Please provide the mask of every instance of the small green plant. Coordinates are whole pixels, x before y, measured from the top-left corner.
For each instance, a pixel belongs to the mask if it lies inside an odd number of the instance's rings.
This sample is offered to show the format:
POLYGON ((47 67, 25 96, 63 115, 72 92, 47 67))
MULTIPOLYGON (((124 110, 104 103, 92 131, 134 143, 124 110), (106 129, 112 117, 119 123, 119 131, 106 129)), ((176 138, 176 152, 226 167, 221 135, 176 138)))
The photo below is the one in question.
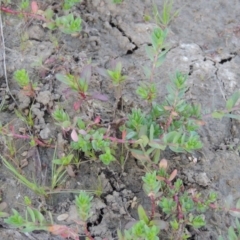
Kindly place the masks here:
POLYGON ((81 31, 82 27, 81 25, 82 21, 80 17, 74 17, 73 13, 68 15, 56 18, 56 22, 55 20, 56 25, 63 33, 68 34, 72 34, 79 33, 81 31))
POLYGON ((88 84, 87 80, 79 77, 74 76, 70 74, 62 75, 64 74, 57 74, 56 77, 56 79, 70 87, 72 90, 77 91, 79 95, 82 99, 86 99, 87 95, 88 88, 88 84))
POLYGON ((36 230, 43 230, 47 231, 48 230, 47 223, 44 217, 38 210, 27 207, 27 212, 26 219, 23 218, 17 210, 13 209, 12 208, 13 215, 12 215, 4 221, 6 223, 14 227, 16 227, 20 229, 21 231, 26 232, 30 232, 36 230))
POLYGON ((119 86, 125 81, 126 77, 127 76, 122 75, 122 66, 121 62, 118 62, 116 65, 115 69, 109 70, 107 70, 107 73, 111 79, 114 86, 119 86))
POLYGON ((13 76, 15 80, 18 84, 23 90, 25 94, 31 97, 34 97, 35 95, 35 90, 36 84, 33 84, 30 80, 28 74, 28 73, 25 69, 21 69, 14 72, 14 76, 13 76))
POLYGON ((25 123, 28 127, 33 127, 34 125, 34 120, 33 118, 31 108, 27 115, 25 115, 20 111, 15 109, 14 111, 19 120, 20 120, 25 123))
POLYGON ((147 172, 143 178, 143 188, 145 192, 150 198, 152 207, 150 216, 148 217, 144 209, 140 205, 138 208, 139 221, 130 229, 128 231, 124 231, 124 237, 118 230, 118 235, 120 240, 141 239, 159 239, 159 227, 163 230, 168 231, 168 239, 186 239, 190 237, 187 233, 186 227, 191 226, 196 229, 206 225, 203 213, 211 208, 216 209, 216 205, 212 206, 216 202, 217 196, 215 193, 210 193, 208 197, 204 200, 201 195, 195 192, 190 193, 190 192, 184 189, 182 180, 178 179, 173 181, 176 177, 178 171, 174 170, 169 176, 167 173, 167 161, 164 159, 159 163, 159 171, 147 172), (157 202, 163 215, 165 213, 166 219, 169 223, 171 230, 168 229, 168 224, 164 223, 164 221, 160 223, 155 218, 157 206, 157 202))
POLYGON ((76 206, 78 211, 78 214, 81 220, 85 222, 87 221, 90 216, 91 200, 92 202, 93 197, 88 195, 85 191, 81 191, 79 195, 80 196, 76 196, 75 201, 76 206))
POLYGON ((115 4, 120 4, 124 1, 122 0, 113 0, 111 1, 115 4))
POLYGON ((64 0, 63 8, 64 10, 68 10, 72 8, 72 7, 78 3, 82 2, 80 1, 82 0, 64 0))
POLYGON ((63 131, 68 131, 70 129, 71 123, 69 115, 61 108, 57 107, 59 108, 56 108, 54 112, 53 111, 52 116, 57 123, 55 123, 61 127, 63 131))
POLYGON ((95 153, 99 153, 99 158, 104 164, 108 165, 113 161, 115 161, 115 157, 113 156, 114 150, 111 148, 110 150, 110 142, 109 140, 104 138, 104 133, 107 131, 104 129, 96 129, 92 128, 87 131, 86 132, 86 127, 84 122, 80 119, 77 124, 79 129, 78 131, 82 133, 83 134, 77 134, 75 129, 74 131, 73 129, 72 136, 72 140, 71 145, 72 149, 76 150, 81 151, 85 154, 85 156, 89 157, 93 159, 97 159, 97 157, 95 153))
POLYGON ((159 12, 156 4, 154 2, 153 7, 154 19, 155 21, 160 27, 165 28, 172 22, 174 18, 176 18, 179 14, 180 10, 178 10, 172 13, 173 3, 174 0, 164 0, 162 12, 160 14, 159 12))
POLYGON ((159 235, 160 229, 155 225, 153 221, 150 220, 145 211, 141 205, 138 206, 138 211, 139 221, 137 221, 129 230, 125 230, 124 232, 124 236, 118 229, 118 239, 121 240, 130 240, 134 239, 143 240, 159 240, 159 235))
POLYGON ((28 196, 24 196, 24 204, 27 206, 31 206, 32 205, 32 201, 31 200, 28 196))
POLYGON ((18 70, 14 72, 14 78, 19 85, 19 86, 23 88, 24 87, 28 86, 30 84, 30 80, 28 74, 28 72, 24 69, 20 69, 22 70, 18 70))
POLYGON ((30 5, 29 0, 21 0, 20 6, 20 10, 24 10, 24 11, 28 9, 30 5))
POLYGON ((51 233, 55 235, 58 235, 65 239, 69 239, 70 238, 75 240, 79 240, 79 236, 75 229, 73 229, 64 225, 57 225, 53 223, 51 215, 49 211, 49 215, 50 221, 48 221, 42 213, 36 209, 30 207, 26 207, 25 217, 21 217, 23 216, 17 211, 18 210, 12 209, 13 214, 3 221, 13 227, 17 228, 21 231, 27 233, 25 232, 30 232, 38 230, 43 230, 51 233))
POLYGON ((28 180, 25 176, 18 172, 20 171, 16 170, 14 166, 7 161, 4 157, 0 155, 1 158, 4 164, 8 170, 13 173, 14 177, 16 177, 17 180, 30 189, 37 194, 41 196, 45 196, 46 197, 48 195, 46 190, 45 188, 40 186, 36 183, 28 180))
POLYGON ((69 74, 56 74, 56 79, 65 84, 72 90, 77 92, 79 97, 79 101, 74 102, 74 109, 77 110, 81 107, 82 103, 82 102, 87 101, 91 99, 94 99, 102 101, 107 101, 108 99, 106 96, 96 92, 93 94, 89 93, 88 90, 89 86, 89 82, 91 78, 91 66, 92 65, 88 64, 82 68, 81 76, 76 76, 69 74))
POLYGON ((60 159, 53 159, 52 164, 52 174, 51 185, 51 189, 55 189, 55 188, 63 183, 64 183, 65 179, 66 179, 67 167, 69 167, 71 164, 74 156, 73 154, 69 154, 69 155, 61 157, 60 159))

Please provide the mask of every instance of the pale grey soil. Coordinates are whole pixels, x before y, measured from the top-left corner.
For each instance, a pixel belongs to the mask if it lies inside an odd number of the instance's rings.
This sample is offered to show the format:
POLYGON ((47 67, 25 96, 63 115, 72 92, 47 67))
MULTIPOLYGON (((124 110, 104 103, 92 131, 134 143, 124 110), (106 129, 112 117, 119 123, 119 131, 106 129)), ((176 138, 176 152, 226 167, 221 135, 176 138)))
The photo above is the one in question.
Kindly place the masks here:
MULTIPOLYGON (((108 0, 85 0, 73 10, 75 14, 80 14, 84 21, 82 34, 75 38, 62 34, 58 31, 52 33, 42 27, 40 23, 34 20, 27 24, 16 16, 8 15, 2 15, 4 28, 4 34, 6 49, 6 63, 10 88, 18 103, 18 108, 23 109, 29 107, 30 99, 20 93, 19 89, 12 79, 12 75, 15 70, 25 67, 34 81, 39 83, 40 93, 33 106, 33 110, 36 121, 35 131, 44 139, 52 138, 57 139, 57 134, 61 131, 54 124, 48 111, 60 101, 63 106, 74 117, 71 101, 74 96, 68 99, 60 98, 65 87, 57 82, 54 75, 64 69, 76 72, 91 58, 93 64, 107 69, 113 59, 123 62, 124 74, 129 76, 123 91, 123 104, 125 113, 135 106, 146 107, 137 97, 135 91, 139 83, 144 80, 142 66, 148 64, 148 59, 145 53, 145 46, 150 43, 149 35, 157 24, 143 21, 144 14, 152 14, 151 0, 125 0, 122 5, 114 5, 108 0), (48 60, 45 66, 50 70, 45 70, 31 65, 40 59, 44 62, 48 60), (20 33, 28 32, 29 40, 21 40, 20 33), (59 42, 59 49, 56 49, 52 41, 55 36, 59 42)), ((207 113, 225 106, 226 99, 236 90, 240 88, 240 25, 238 21, 240 17, 240 3, 236 0, 223 1, 218 0, 214 1, 203 0, 195 1, 188 0, 184 1, 174 0, 174 9, 181 9, 179 16, 171 23, 169 31, 168 42, 170 49, 165 62, 158 70, 156 80, 159 87, 159 101, 163 98, 166 92, 165 87, 169 80, 169 76, 177 70, 182 71, 189 75, 187 98, 192 101, 201 103, 203 111, 207 113)), ((238 121, 226 119, 218 120, 206 119, 206 124, 200 132, 204 145, 203 149, 195 154, 198 160, 196 164, 190 162, 187 155, 180 155, 180 160, 173 160, 179 157, 173 154, 167 156, 171 162, 172 166, 179 169, 179 176, 184 179, 186 186, 196 188, 206 194, 211 190, 217 191, 221 202, 226 198, 231 195, 234 201, 240 197, 240 161, 239 152, 240 126, 238 121)), ((137 196, 137 203, 141 203, 148 210, 150 206, 149 202, 142 189, 141 182, 142 171, 133 159, 128 160, 123 175, 118 164, 114 164, 107 168, 99 163, 82 163, 76 179, 70 179, 67 183, 68 189, 94 189, 100 179, 103 189, 102 199, 95 199, 93 206, 93 216, 89 224, 89 229, 96 239, 116 239, 116 232, 118 228, 124 229, 125 224, 137 217, 136 208, 131 208, 133 198, 137 196)), ((0 172, 0 183, 3 199, 9 205, 8 212, 13 207, 21 211, 24 195, 32 196, 35 206, 40 205, 40 200, 27 189, 16 182, 2 166, 0 172)), ((113 109, 115 98, 109 81, 95 73, 92 78, 90 91, 109 95, 109 103, 95 102, 91 104, 94 113, 100 114, 101 118, 107 123, 113 120, 113 109)), ((226 214, 213 214, 209 212, 206 217, 211 221, 206 227, 198 232, 192 232, 192 239, 216 239, 221 234, 225 234, 231 220, 226 214)), ((69 213, 73 207, 74 194, 59 194, 51 197, 47 202, 49 210, 53 211, 54 218, 62 213, 69 213)), ((26 235, 8 229, 4 223, 0 233, 2 239, 60 239, 42 233, 26 235)), ((16 107, 8 95, 7 98, 8 111, 0 112, 0 121, 5 124, 16 118, 11 110, 16 107)), ((6 85, 3 70, 3 56, 1 53, 0 78, 0 100, 6 99, 5 90, 6 85)), ((53 150, 39 149, 42 161, 50 168, 50 164, 53 154, 53 150)), ((25 146, 20 150, 20 154, 28 148, 27 142, 17 140, 17 146, 25 146)), ((33 163, 29 159, 29 166, 23 169, 28 176, 32 176, 31 167, 33 163)), ((55 1, 38 1, 41 6, 45 7, 55 1)), ((16 130, 24 124, 15 120, 14 125, 16 130)), ((92 116, 88 111, 82 114, 92 116)), ((123 114, 120 110, 119 117, 123 114)), ((4 151, 3 145, 0 150, 4 151)))

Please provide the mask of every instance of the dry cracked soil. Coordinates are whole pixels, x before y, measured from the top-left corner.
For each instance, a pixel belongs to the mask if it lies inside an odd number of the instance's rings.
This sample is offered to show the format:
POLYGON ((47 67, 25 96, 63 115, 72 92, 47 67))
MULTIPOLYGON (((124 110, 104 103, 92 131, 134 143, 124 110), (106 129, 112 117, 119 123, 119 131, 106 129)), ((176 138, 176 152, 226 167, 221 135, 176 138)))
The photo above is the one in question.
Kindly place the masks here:
MULTIPOLYGON (((50 113, 54 106, 60 103, 73 118, 76 114, 72 106, 75 95, 64 98, 63 92, 66 87, 55 79, 55 74, 65 69, 76 74, 90 59, 94 65, 104 68, 108 68, 112 60, 122 61, 123 71, 130 78, 123 87, 122 106, 118 111, 119 116, 123 117, 134 107, 147 108, 136 96, 136 89, 139 83, 144 81, 143 66, 149 61, 145 52, 146 45, 150 44, 150 33, 157 25, 151 21, 144 21, 144 16, 152 13, 152 0, 124 0, 121 5, 114 4, 109 0, 83 0, 72 9, 73 13, 83 19, 83 29, 78 37, 74 37, 44 28, 40 21, 32 19, 24 19, 14 15, 2 13, 3 36, 5 40, 5 49, 2 40, 0 50, 0 101, 5 108, 0 113, 0 122, 4 125, 12 122, 16 131, 24 131, 24 124, 17 119, 13 109, 17 108, 24 111, 31 105, 35 123, 34 132, 44 140, 52 139, 64 149, 65 142, 58 127, 54 123, 50 113), (13 80, 13 71, 24 68, 28 71, 31 79, 38 84, 38 95, 33 103, 29 97, 22 94, 17 85, 13 80), (6 90, 6 80, 4 72, 5 61, 10 91, 17 101, 16 105, 6 90)), ((166 95, 165 85, 169 82, 169 76, 177 70, 188 74, 188 85, 187 100, 201 103, 203 111, 211 111, 224 107, 227 99, 240 85, 240 2, 236 0, 197 0, 174 0, 174 9, 181 9, 178 17, 169 25, 168 42, 170 49, 162 66, 157 70, 158 76, 155 80, 158 87, 159 101, 166 95)), ((94 239, 117 239, 117 229, 124 229, 132 220, 137 219, 136 206, 140 203, 149 211, 150 203, 142 188, 141 178, 143 174, 142 169, 135 160, 129 157, 123 172, 117 163, 107 167, 98 162, 86 162, 80 165, 75 177, 67 180, 65 188, 79 190, 95 190, 100 183, 103 192, 100 198, 93 199, 92 216, 89 221, 88 228, 94 239)), ((166 156, 171 164, 171 168, 177 168, 179 176, 187 187, 196 189, 205 195, 212 190, 216 191, 220 202, 224 203, 224 199, 231 199, 234 203, 240 196, 240 159, 239 155, 240 139, 240 126, 237 120, 226 119, 220 120, 208 119, 206 124, 201 128, 200 133, 204 148, 192 155, 170 153, 166 156), (197 162, 190 161, 196 157, 197 162)), ((74 205, 74 193, 53 194, 45 203, 28 189, 18 183, 2 164, 0 170, 0 181, 2 200, 8 204, 6 211, 10 213, 12 208, 23 210, 23 196, 30 196, 36 207, 44 204, 46 209, 52 212, 54 220, 58 223, 57 218, 60 214, 68 214, 69 218, 60 224, 74 225, 73 218, 76 212, 74 205)), ((101 116, 102 121, 107 124, 114 120, 113 107, 115 103, 115 97, 109 80, 93 72, 90 85, 90 91, 108 95, 109 101, 104 103, 95 101, 85 111, 83 117, 101 116)), ((210 212, 206 214, 208 225, 197 232, 193 230, 191 239, 205 240, 210 239, 217 239, 220 234, 225 235, 232 220, 226 213, 210 212)), ((0 240, 62 239, 46 233, 40 232, 25 234, 10 228, 1 220, 0 225, 0 240)), ((38 152, 46 173, 45 181, 48 182, 54 149, 38 147, 38 152)), ((19 162, 24 165, 29 147, 25 139, 17 139, 15 143, 19 162)), ((42 1, 38 0, 41 10, 51 6, 56 14, 63 15, 59 1, 49 0, 42 1)), ((22 170, 31 178, 34 173, 33 159, 29 158, 26 165, 22 170)), ((1 155, 6 147, 1 138, 1 155)), ((164 1, 156 1, 160 11, 164 1)), ((12 0, 12 7, 16 6, 20 2, 12 0)))

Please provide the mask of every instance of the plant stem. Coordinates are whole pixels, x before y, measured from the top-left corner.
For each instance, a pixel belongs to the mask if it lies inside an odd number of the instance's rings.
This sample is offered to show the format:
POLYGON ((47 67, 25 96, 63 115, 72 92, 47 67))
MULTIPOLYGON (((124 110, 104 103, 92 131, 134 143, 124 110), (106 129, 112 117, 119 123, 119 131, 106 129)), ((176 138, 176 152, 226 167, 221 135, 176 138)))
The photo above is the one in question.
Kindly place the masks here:
POLYGON ((150 82, 153 82, 154 73, 156 68, 156 65, 158 58, 159 53, 162 51, 161 48, 159 48, 156 53, 154 57, 153 63, 151 68, 151 72, 150 79, 149 77, 150 82))
POLYGON ((17 15, 23 14, 25 16, 29 16, 34 18, 37 19, 41 20, 46 22, 46 18, 38 14, 25 12, 21 11, 18 11, 14 10, 1 6, 0 9, 0 11, 2 11, 10 14, 17 15))
POLYGON ((155 199, 153 195, 150 195, 151 203, 151 212, 150 221, 152 221, 154 219, 156 206, 155 199))
POLYGON ((87 226, 86 222, 84 228, 84 229, 86 237, 90 240, 94 240, 94 239, 91 235, 91 234, 88 229, 87 226))

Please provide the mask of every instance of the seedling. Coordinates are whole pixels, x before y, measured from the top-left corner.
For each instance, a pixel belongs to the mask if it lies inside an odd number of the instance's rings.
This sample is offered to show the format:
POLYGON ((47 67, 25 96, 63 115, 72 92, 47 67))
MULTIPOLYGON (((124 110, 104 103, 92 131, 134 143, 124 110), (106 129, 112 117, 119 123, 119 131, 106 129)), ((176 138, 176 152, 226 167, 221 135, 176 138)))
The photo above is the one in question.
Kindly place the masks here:
POLYGON ((113 156, 114 150, 110 148, 110 141, 104 138, 105 129, 91 129, 87 132, 86 132, 84 123, 82 121, 78 121, 78 127, 81 129, 78 131, 82 133, 75 136, 74 136, 73 140, 71 144, 72 149, 84 152, 85 156, 87 156, 93 159, 97 159, 97 157, 95 153, 100 153, 99 158, 105 165, 109 165, 111 162, 115 160, 115 157, 113 156))
POLYGON ((173 181, 176 177, 178 170, 174 170, 169 176, 167 173, 167 162, 164 158, 159 164, 159 171, 147 172, 143 178, 143 188, 145 192, 151 199, 151 213, 149 218, 142 206, 138 206, 139 221, 131 228, 128 231, 124 230, 124 237, 118 230, 118 236, 120 240, 141 239, 159 239, 159 226, 163 230, 168 231, 168 237, 171 239, 186 239, 190 237, 185 230, 186 226, 192 226, 196 229, 206 225, 205 224, 204 216, 200 214, 195 216, 196 213, 202 213, 211 208, 215 209, 214 203, 217 197, 215 193, 210 193, 206 200, 202 199, 200 194, 194 192, 190 192, 184 189, 182 180, 178 179, 173 183, 173 181), (170 224, 171 230, 170 232, 168 228, 168 224, 160 221, 160 222, 155 218, 157 206, 157 202, 163 214, 165 214, 167 220, 170 224))
POLYGON ((82 21, 80 17, 75 17, 75 19, 73 14, 69 14, 69 15, 56 18, 56 25, 63 33, 68 34, 72 34, 79 33, 81 31, 82 27, 81 25, 82 21))
POLYGON ((138 210, 139 221, 134 224, 129 230, 125 230, 124 232, 124 236, 118 229, 118 239, 121 240, 143 239, 148 240, 159 240, 159 234, 160 230, 148 217, 145 211, 141 205, 139 205, 138 210))
POLYGON ((52 164, 52 178, 51 189, 55 189, 56 187, 60 185, 64 182, 66 178, 67 168, 68 167, 71 165, 74 155, 73 154, 69 154, 69 155, 61 157, 60 159, 53 159, 52 164))
POLYGON ((91 78, 91 67, 90 65, 86 65, 82 70, 81 76, 76 76, 69 74, 63 75, 65 74, 56 74, 56 79, 65 84, 72 90, 77 92, 79 97, 79 101, 75 102, 74 105, 74 109, 77 110, 81 107, 82 102, 85 101, 92 99, 96 99, 102 101, 106 101, 109 99, 104 95, 97 93, 92 94, 88 93, 89 83, 89 82, 91 78))
POLYGON ((114 1, 112 2, 116 4, 120 4, 124 1, 122 0, 111 0, 114 1))
POLYGON ((122 63, 120 62, 112 62, 112 64, 111 69, 106 70, 101 68, 97 68, 99 74, 103 76, 104 77, 109 78, 112 82, 113 87, 114 85, 115 91, 115 99, 116 97, 115 109, 116 111, 117 105, 122 95, 122 90, 123 84, 127 78, 127 76, 123 75, 122 72, 122 63))
POLYGON ((71 124, 69 115, 62 109, 58 107, 59 108, 56 108, 54 112, 53 111, 52 116, 57 123, 56 124, 60 126, 65 133, 66 131, 70 130, 71 124))
POLYGON ((21 0, 20 6, 20 10, 24 11, 28 9, 30 5, 29 0, 21 0))
POLYGON ((33 97, 35 96, 35 92, 36 84, 33 84, 30 80, 28 74, 28 73, 25 69, 21 69, 14 72, 14 78, 15 80, 18 84, 23 90, 24 94, 26 94, 28 96, 33 97))
POLYGON ((49 214, 51 221, 47 221, 43 214, 39 211, 38 210, 33 208, 27 207, 25 215, 25 218, 21 216, 21 215, 17 210, 13 209, 12 210, 13 214, 4 221, 6 223, 13 227, 20 229, 23 232, 30 232, 38 230, 42 230, 47 231, 55 235, 61 236, 62 238, 67 239, 72 238, 70 239, 78 240, 79 236, 76 229, 73 229, 64 225, 59 225, 53 224, 52 217, 49 211, 49 214))
POLYGON ((64 0, 63 8, 64 10, 68 10, 72 8, 72 7, 78 3, 82 2, 80 1, 82 0, 64 0))
POLYGON ((168 27, 171 22, 179 15, 180 10, 178 10, 172 13, 173 3, 174 0, 164 0, 163 8, 161 14, 158 11, 157 6, 154 2, 153 7, 154 19, 157 24, 161 27, 164 28, 168 27))
POLYGON ((28 127, 32 128, 34 125, 34 120, 33 118, 31 108, 27 115, 25 115, 20 111, 15 109, 15 113, 19 120, 20 120, 25 123, 28 127))
POLYGON ((91 215, 90 216, 91 202, 93 198, 93 197, 88 195, 85 191, 81 191, 78 197, 77 195, 75 199, 75 204, 77 208, 78 212, 78 214, 80 218, 83 222, 84 227, 86 236, 88 240, 94 240, 91 235, 89 231, 88 230, 87 225, 87 221, 91 215))

